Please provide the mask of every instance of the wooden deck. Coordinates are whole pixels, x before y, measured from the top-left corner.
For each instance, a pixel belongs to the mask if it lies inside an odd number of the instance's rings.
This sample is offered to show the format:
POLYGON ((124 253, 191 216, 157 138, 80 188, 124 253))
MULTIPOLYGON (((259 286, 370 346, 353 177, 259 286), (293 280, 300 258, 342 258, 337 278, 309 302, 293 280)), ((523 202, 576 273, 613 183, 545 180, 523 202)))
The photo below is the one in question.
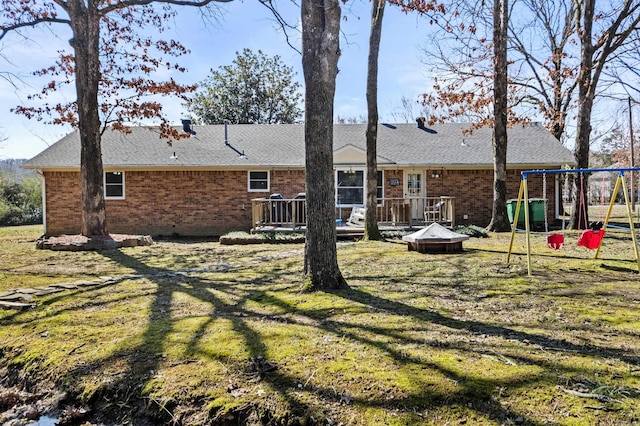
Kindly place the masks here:
MULTIPOLYGON (((391 231, 414 230, 434 222, 451 227, 455 226, 455 197, 441 196, 439 197, 426 197, 381 199, 376 210, 379 231, 391 231)), ((260 198, 252 200, 252 232, 297 233, 306 233, 306 200, 302 198, 291 199, 275 198, 260 198)), ((341 206, 335 206, 336 229, 338 236, 346 236, 355 237, 364 235, 364 211, 363 207, 341 206)))

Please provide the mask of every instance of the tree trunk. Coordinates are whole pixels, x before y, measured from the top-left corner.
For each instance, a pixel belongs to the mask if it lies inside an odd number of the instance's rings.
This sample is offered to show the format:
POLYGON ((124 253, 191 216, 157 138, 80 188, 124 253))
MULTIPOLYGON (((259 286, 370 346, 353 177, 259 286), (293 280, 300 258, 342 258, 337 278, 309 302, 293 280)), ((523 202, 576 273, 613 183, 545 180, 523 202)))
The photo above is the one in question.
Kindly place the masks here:
POLYGON ((492 219, 487 229, 498 232, 506 232, 511 230, 506 208, 506 199, 507 195, 506 186, 507 175, 506 170, 507 148, 507 36, 508 14, 508 0, 494 0, 493 15, 494 27, 493 31, 494 51, 494 118, 493 141, 494 171, 493 200, 492 219))
MULTIPOLYGON (((582 0, 581 5, 581 11, 577 18, 582 22, 582 28, 578 32, 580 43, 581 68, 578 77, 578 110, 576 139, 574 156, 577 164, 577 168, 589 168, 589 160, 591 125, 591 115, 593 106, 595 85, 592 79, 594 47, 592 41, 592 33, 595 4, 595 0, 582 0)), ((588 186, 588 175, 584 173, 582 182, 578 179, 574 179, 574 191, 576 195, 573 201, 571 211, 572 212, 569 227, 575 229, 588 227, 588 207, 583 204, 588 204, 586 193, 588 186)))
POLYGON ((323 290, 349 288, 340 271, 337 260, 335 216, 335 190, 333 172, 333 110, 338 59, 340 54, 339 45, 341 9, 338 0, 303 0, 301 5, 302 15, 302 60, 305 83, 305 135, 307 207, 307 229, 305 251, 305 272, 307 277, 305 288, 311 290, 323 290))
POLYGON ((364 238, 366 240, 378 240, 382 239, 377 223, 377 145, 378 113, 377 94, 378 60, 383 17, 386 0, 374 0, 372 6, 371 33, 370 31, 366 97, 368 109, 368 118, 366 134, 367 180, 366 208, 364 238))
POLYGON ((76 87, 78 114, 78 123, 81 145, 82 218, 82 235, 89 236, 107 234, 106 218, 103 185, 103 166, 101 152, 100 126, 98 98, 98 88, 100 81, 99 45, 100 41, 100 19, 95 8, 85 6, 85 2, 81 0, 73 0, 69 5, 68 11, 74 36, 70 43, 74 50, 76 87))

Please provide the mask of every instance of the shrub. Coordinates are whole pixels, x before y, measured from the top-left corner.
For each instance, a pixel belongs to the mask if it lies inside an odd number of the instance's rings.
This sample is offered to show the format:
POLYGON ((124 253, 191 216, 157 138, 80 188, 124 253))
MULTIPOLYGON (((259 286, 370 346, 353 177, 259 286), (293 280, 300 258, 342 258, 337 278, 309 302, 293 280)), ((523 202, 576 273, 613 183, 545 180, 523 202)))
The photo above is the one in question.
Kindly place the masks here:
POLYGON ((41 182, 36 176, 30 176, 25 178, 19 183, 0 178, 0 226, 6 226, 25 225, 42 223, 42 211, 41 182))

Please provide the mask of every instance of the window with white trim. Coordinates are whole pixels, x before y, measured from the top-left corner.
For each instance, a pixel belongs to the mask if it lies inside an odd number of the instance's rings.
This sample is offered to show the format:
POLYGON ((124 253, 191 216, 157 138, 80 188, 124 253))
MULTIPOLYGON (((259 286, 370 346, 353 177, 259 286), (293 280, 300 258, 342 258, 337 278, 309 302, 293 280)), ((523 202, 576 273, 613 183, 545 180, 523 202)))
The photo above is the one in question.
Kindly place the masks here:
POLYGON ((364 205, 365 183, 365 175, 364 170, 355 170, 351 169, 336 170, 336 203, 339 205, 349 206, 360 205, 364 205))
POLYGON ((269 171, 248 171, 248 192, 270 192, 270 175, 269 171))
MULTIPOLYGON (((355 206, 364 205, 366 201, 366 175, 365 170, 361 169, 340 169, 336 170, 336 204, 346 206, 355 206)), ((377 192, 378 204, 380 204, 384 194, 383 181, 383 171, 377 170, 377 192)))
POLYGON ((104 172, 104 193, 105 199, 125 199, 125 179, 123 171, 115 171, 113 172, 104 172))

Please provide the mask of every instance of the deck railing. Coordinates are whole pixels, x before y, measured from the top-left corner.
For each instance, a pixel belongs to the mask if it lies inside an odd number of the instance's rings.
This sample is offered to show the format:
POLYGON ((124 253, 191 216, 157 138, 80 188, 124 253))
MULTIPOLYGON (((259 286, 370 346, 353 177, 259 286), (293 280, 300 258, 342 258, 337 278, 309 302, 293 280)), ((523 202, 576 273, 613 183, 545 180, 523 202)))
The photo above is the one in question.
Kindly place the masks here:
MULTIPOLYGON (((455 226, 455 197, 441 196, 433 197, 391 198, 378 199, 378 206, 376 212, 377 220, 380 225, 399 227, 406 227, 421 226, 435 222, 450 226, 455 226)), ((307 217, 306 202, 304 198, 289 199, 277 198, 258 198, 252 200, 252 226, 253 230, 263 227, 272 227, 297 229, 305 226, 307 217)), ((336 208, 336 221, 338 225, 344 225, 348 223, 354 206, 338 206, 336 208)), ((353 218, 350 224, 364 224, 353 218)))

